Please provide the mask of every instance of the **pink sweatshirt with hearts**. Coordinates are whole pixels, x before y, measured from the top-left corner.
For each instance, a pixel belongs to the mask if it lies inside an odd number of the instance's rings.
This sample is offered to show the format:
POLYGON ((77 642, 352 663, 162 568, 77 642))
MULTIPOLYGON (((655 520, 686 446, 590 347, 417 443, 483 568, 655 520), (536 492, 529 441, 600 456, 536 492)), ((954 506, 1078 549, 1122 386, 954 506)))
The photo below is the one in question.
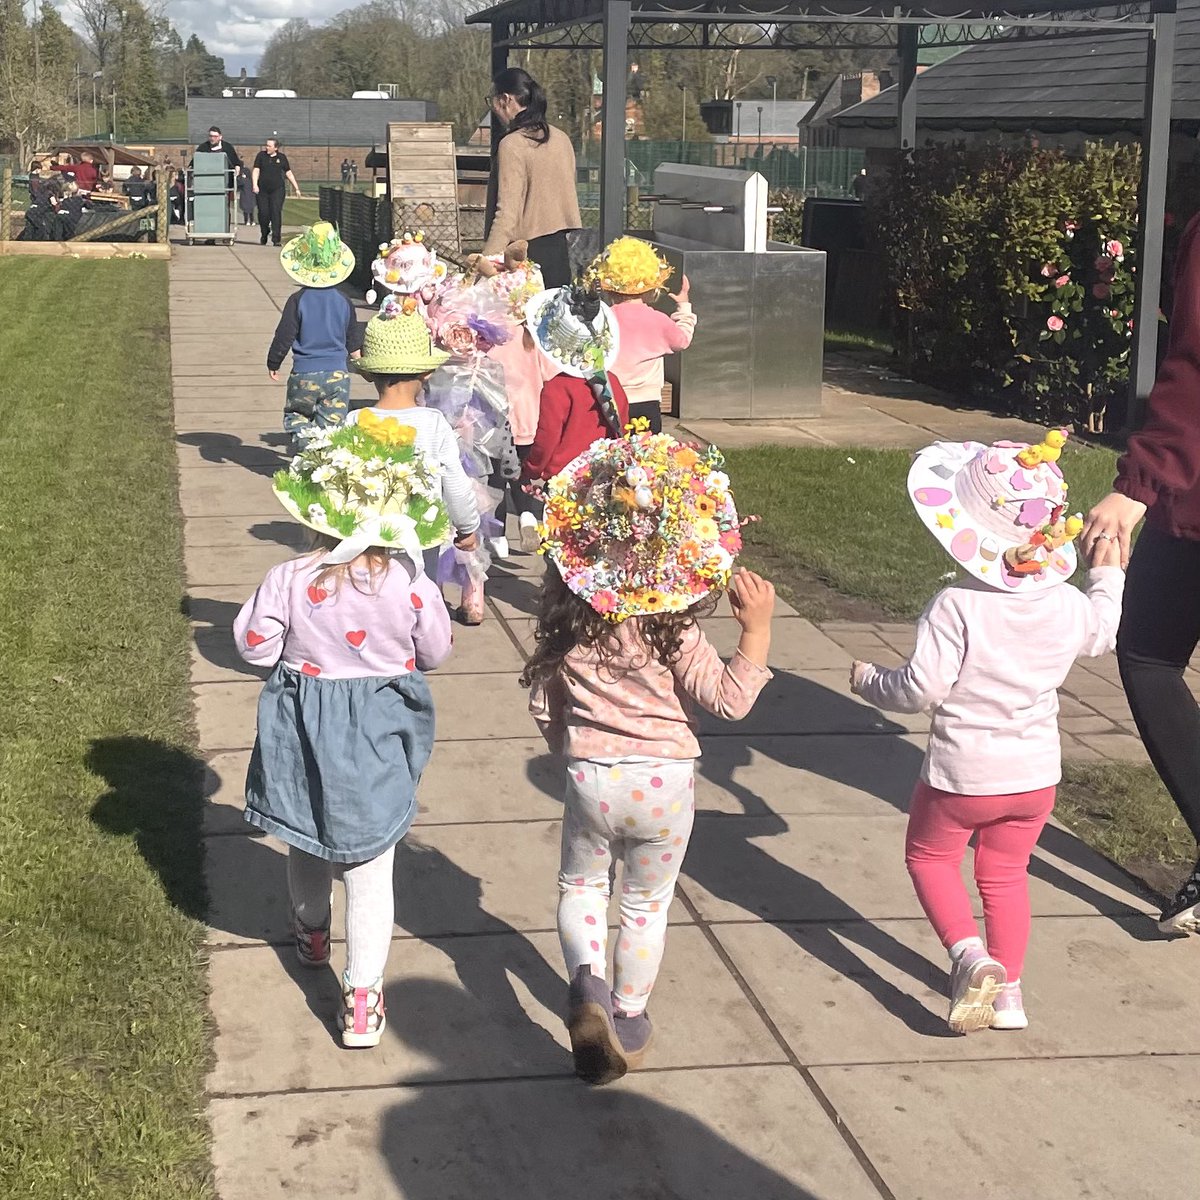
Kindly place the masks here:
POLYGON ((339 587, 317 587, 319 553, 311 553, 273 567, 236 617, 233 631, 238 652, 246 662, 267 667, 278 664, 309 676, 338 679, 369 677, 389 678, 437 668, 451 653, 452 637, 448 612, 436 585, 422 573, 413 578, 411 565, 399 557, 390 558, 386 574, 371 581, 366 569, 355 569, 353 579, 342 577, 339 587))

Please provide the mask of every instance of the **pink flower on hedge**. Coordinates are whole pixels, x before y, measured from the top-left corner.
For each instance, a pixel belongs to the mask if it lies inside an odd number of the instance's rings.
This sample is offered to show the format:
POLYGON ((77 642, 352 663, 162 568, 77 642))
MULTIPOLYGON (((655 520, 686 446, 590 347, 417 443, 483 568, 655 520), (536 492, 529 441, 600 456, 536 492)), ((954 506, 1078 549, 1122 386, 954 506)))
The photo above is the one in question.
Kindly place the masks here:
POLYGON ((1069 275, 1065 274, 1058 277, 1055 281, 1055 287, 1061 289, 1071 282, 1069 275))
POLYGON ((1051 331, 1056 332, 1061 331, 1064 327, 1064 322, 1062 318, 1056 315, 1052 315, 1046 322, 1047 326, 1051 331))
POLYGON ((1105 283, 1098 283, 1093 286, 1092 291, 1093 297, 1099 300, 1103 300, 1108 299, 1111 293, 1111 288, 1109 284, 1105 283))
POLYGON ((1115 259, 1121 259, 1124 254, 1124 247, 1122 242, 1114 239, 1107 242, 1105 246, 1106 253, 1115 259))
POLYGON ((1046 278, 1053 278, 1058 270, 1057 264, 1046 262, 1041 269, 1041 275, 1046 278))

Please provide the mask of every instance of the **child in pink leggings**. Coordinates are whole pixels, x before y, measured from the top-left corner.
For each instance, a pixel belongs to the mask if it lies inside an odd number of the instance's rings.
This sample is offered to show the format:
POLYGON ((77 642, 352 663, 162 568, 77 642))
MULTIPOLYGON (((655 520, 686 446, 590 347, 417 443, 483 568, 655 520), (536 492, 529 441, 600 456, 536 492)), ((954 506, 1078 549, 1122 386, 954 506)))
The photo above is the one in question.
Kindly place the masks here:
POLYGON ((1031 923, 1027 873, 1031 853, 1052 810, 1061 769, 1057 692, 1078 656, 1099 656, 1114 649, 1124 583, 1117 543, 1104 539, 1094 547, 1083 592, 1067 583, 1078 563, 1073 541, 1082 527, 1082 518, 1066 516, 1067 485, 1057 464, 1067 435, 1053 430, 1041 445, 937 443, 919 453, 907 479, 910 497, 922 521, 969 576, 936 595, 919 622, 914 656, 895 671, 856 661, 851 670, 851 690, 882 710, 932 713, 928 749, 910 809, 905 858, 918 898, 952 959, 949 1022, 955 1032, 1027 1027, 1020 982, 1031 923), (977 835, 974 872, 984 909, 986 944, 980 937, 959 868, 972 835, 977 835))

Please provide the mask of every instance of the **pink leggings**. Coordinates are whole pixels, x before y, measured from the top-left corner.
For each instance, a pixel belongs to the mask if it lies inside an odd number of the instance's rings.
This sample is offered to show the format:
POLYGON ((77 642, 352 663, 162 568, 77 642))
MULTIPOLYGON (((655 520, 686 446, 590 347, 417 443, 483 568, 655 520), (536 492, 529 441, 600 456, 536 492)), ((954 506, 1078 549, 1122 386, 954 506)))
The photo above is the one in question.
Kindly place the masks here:
POLYGON ((962 879, 961 865, 970 837, 978 833, 973 872, 982 900, 989 953, 1005 967, 1009 980, 1019 980, 1031 925, 1027 872, 1031 854, 1054 805, 1056 788, 999 796, 963 796, 940 792, 919 781, 912 800, 905 847, 906 861, 916 893, 929 920, 947 949, 963 939, 979 936, 968 893, 962 879))

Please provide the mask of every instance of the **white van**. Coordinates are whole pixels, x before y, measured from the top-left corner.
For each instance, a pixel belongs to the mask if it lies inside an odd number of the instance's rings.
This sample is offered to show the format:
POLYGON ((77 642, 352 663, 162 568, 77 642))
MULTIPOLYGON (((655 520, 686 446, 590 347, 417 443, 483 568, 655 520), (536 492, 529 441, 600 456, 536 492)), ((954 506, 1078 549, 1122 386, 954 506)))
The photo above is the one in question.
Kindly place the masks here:
POLYGON ((288 89, 262 89, 255 92, 255 98, 282 99, 293 99, 298 97, 296 91, 288 89))

